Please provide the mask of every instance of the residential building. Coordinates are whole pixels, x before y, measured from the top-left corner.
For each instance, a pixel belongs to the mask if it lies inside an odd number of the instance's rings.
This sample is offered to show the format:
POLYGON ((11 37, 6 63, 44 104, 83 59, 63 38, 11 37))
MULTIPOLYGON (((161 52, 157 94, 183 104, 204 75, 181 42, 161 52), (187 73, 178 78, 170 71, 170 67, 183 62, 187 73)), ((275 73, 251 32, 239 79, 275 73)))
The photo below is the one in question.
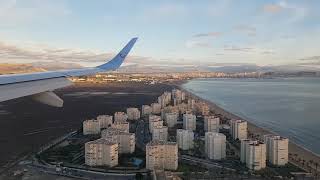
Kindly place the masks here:
POLYGON ((92 141, 85 143, 85 164, 91 166, 106 166, 113 167, 117 165, 118 165, 118 144, 104 139, 97 139, 99 140, 92 141))
POLYGON ((187 130, 194 130, 192 131, 196 130, 196 116, 192 114, 184 114, 183 117, 183 128, 187 130))
POLYGON ((220 121, 219 117, 211 116, 204 116, 204 128, 205 132, 219 132, 220 122, 220 121))
POLYGON ((165 113, 164 118, 164 119, 166 122, 168 127, 172 128, 173 127, 176 125, 179 117, 179 114, 175 112, 171 112, 173 113, 165 113))
POLYGON ((168 127, 166 126, 157 126, 153 128, 152 133, 152 140, 165 141, 167 141, 168 137, 168 127))
POLYGON ((111 127, 119 130, 125 132, 129 132, 129 123, 127 122, 119 123, 115 122, 117 123, 113 123, 111 126, 111 127))
POLYGON ((113 116, 107 115, 100 115, 97 117, 97 121, 99 121, 100 125, 100 127, 101 129, 110 127, 113 122, 113 116))
POLYGON ((246 140, 242 142, 242 145, 245 146, 241 148, 241 151, 246 151, 245 152, 241 152, 241 155, 244 156, 244 155, 246 156, 241 158, 242 162, 245 159, 246 166, 250 169, 253 170, 258 170, 262 169, 266 167, 266 144, 263 143, 259 141, 249 141, 249 142, 246 140))
POLYGON ((270 163, 277 166, 282 166, 287 164, 288 162, 288 150, 289 140, 290 139, 275 135, 265 135, 264 137, 264 141, 266 145, 267 156, 266 156, 269 163, 270 163))
POLYGON ((178 144, 178 147, 183 150, 188 150, 193 148, 194 146, 194 132, 192 130, 178 129, 177 130, 177 135, 176 139, 178 144))
POLYGON ((135 150, 135 134, 133 133, 124 132, 117 129, 111 128, 110 128, 103 130, 101 133, 101 138, 114 142, 118 143, 119 147, 119 150, 118 150, 120 154, 127 153, 133 153, 135 150))
POLYGON ((161 105, 158 103, 152 103, 151 105, 152 109, 152 113, 155 114, 160 114, 161 112, 161 105))
POLYGON ((146 169, 152 170, 156 169, 160 169, 175 170, 178 168, 178 146, 177 144, 173 142, 157 141, 150 141, 146 146, 146 169))
POLYGON ((126 113, 122 112, 115 112, 114 117, 114 121, 115 123, 119 123, 126 122, 128 117, 126 113))
POLYGON ((226 155, 226 137, 224 134, 220 133, 210 132, 206 132, 205 135, 205 150, 206 156, 210 159, 218 160, 225 159, 226 155))
POLYGON ((142 105, 142 116, 150 115, 152 112, 152 107, 148 105, 142 105))
POLYGON ((83 122, 83 133, 84 135, 95 134, 99 134, 100 132, 100 124, 98 120, 86 120, 84 121, 83 122))
POLYGON ((140 110, 139 112, 138 108, 127 108, 127 114, 128 120, 136 120, 140 119, 140 110))
POLYGON ((247 121, 241 120, 230 120, 230 133, 233 138, 233 139, 238 140, 236 139, 240 140, 247 139, 247 121))

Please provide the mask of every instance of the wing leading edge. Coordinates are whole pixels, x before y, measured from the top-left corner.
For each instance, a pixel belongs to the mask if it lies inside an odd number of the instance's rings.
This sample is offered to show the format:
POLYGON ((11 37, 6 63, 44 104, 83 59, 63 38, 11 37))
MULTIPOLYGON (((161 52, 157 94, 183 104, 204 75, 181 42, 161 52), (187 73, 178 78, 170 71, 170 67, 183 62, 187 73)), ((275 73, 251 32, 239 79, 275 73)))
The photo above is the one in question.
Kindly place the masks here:
POLYGON ((23 74, 7 75, 0 75, 0 102, 6 101, 8 100, 31 95, 36 98, 34 99, 43 103, 58 107, 62 107, 61 99, 57 100, 58 96, 53 96, 51 91, 63 87, 73 84, 66 78, 71 77, 87 75, 92 75, 101 72, 109 71, 118 69, 121 65, 125 59, 136 42, 138 38, 132 38, 122 50, 112 59, 106 63, 96 67, 88 68, 66 70, 54 71, 43 72, 23 74), (59 102, 58 104, 54 105, 54 103, 47 103, 48 99, 54 102, 59 102), (55 82, 52 84, 53 80, 55 82), (41 100, 45 99, 45 101, 41 100))

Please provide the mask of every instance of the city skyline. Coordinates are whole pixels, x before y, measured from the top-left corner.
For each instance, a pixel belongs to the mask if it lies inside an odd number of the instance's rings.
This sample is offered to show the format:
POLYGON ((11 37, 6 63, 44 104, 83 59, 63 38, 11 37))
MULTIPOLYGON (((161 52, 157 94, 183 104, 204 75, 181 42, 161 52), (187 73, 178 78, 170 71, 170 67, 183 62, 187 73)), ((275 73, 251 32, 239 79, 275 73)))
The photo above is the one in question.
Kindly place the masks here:
POLYGON ((0 18, 1 22, 0 41, 0 63, 26 63, 39 61, 50 62, 70 62, 79 63, 84 66, 93 66, 110 57, 132 37, 138 36, 139 40, 134 52, 128 59, 127 65, 145 62, 150 65, 200 65, 217 66, 224 64, 290 65, 294 64, 316 67, 319 63, 319 56, 316 44, 319 40, 320 26, 317 20, 320 15, 317 9, 319 2, 315 1, 286 1, 282 0, 266 1, 234 1, 230 0, 216 1, 190 1, 186 3, 179 1, 146 2, 142 1, 110 1, 106 2, 98 1, 76 1, 61 0, 57 1, 47 0, 43 1, 33 0, 27 1, 10 0, 8 1, 0 1, 0 18))

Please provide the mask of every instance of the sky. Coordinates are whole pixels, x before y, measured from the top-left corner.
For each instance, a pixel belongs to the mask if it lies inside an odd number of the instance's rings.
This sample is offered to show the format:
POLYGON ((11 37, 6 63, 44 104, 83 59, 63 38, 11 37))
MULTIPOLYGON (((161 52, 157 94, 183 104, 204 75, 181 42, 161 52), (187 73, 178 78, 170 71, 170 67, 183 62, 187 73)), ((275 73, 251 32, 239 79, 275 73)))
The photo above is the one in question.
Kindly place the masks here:
POLYGON ((20 0, 0 0, 0 63, 26 63, 39 61, 58 62, 73 62, 88 66, 94 66, 110 58, 119 50, 133 37, 140 38, 130 55, 128 63, 179 64, 188 64, 213 66, 217 64, 256 64, 261 66, 268 65, 300 64, 308 66, 312 66, 320 64, 319 44, 320 40, 320 1, 316 0, 216 0, 187 0, 161 0, 157 1, 127 0, 20 0))

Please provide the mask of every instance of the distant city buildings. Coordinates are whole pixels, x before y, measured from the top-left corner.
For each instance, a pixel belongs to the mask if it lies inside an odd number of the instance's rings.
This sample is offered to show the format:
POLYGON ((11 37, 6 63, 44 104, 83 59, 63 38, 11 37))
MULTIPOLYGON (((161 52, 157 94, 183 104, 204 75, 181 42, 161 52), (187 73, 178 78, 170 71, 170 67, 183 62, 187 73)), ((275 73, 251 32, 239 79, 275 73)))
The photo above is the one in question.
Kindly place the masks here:
POLYGON ((107 140, 103 139, 97 139, 99 140, 92 141, 85 143, 85 164, 89 166, 106 166, 113 167, 117 165, 118 165, 118 144, 114 142, 111 142, 107 140))
POLYGON ((178 146, 177 144, 173 142, 157 141, 150 141, 146 146, 146 169, 152 170, 157 169, 176 170, 178 167, 178 146))
POLYGON ((177 130, 177 134, 176 138, 178 145, 179 148, 183 150, 188 150, 193 148, 194 146, 194 132, 192 130, 178 129, 177 130))
POLYGON ((192 114, 184 114, 183 117, 183 128, 187 130, 192 130, 192 131, 196 130, 196 116, 192 114))
POLYGON ((128 118, 127 114, 123 112, 115 112, 114 117, 114 121, 115 123, 119 123, 126 122, 128 118))
POLYGON ((154 114, 160 114, 161 112, 161 105, 158 103, 152 103, 151 106, 153 115, 154 114))
POLYGON ((267 156, 266 156, 269 163, 270 163, 277 166, 282 166, 287 164, 288 162, 288 148, 289 142, 288 138, 280 137, 282 136, 270 135, 265 135, 264 137, 264 141, 266 145, 267 151, 267 156))
POLYGON ((211 116, 204 116, 204 128, 205 132, 219 132, 220 122, 220 121, 219 117, 211 116))
POLYGON ((144 116, 152 114, 152 107, 148 105, 142 105, 142 116, 144 116))
POLYGON ((152 140, 157 141, 167 141, 168 137, 168 127, 166 126, 155 126, 152 131, 152 140))
POLYGON ((110 127, 112 125, 113 121, 113 116, 107 115, 100 115, 97 117, 97 121, 99 121, 100 125, 100 127, 101 129, 110 127))
POLYGON ((135 150, 135 134, 133 133, 124 132, 117 129, 109 128, 104 130, 101 133, 101 138, 105 139, 109 141, 118 143, 119 147, 119 150, 118 150, 120 154, 127 153, 133 153, 135 150))
POLYGON ((173 127, 176 125, 179 117, 179 114, 175 112, 171 112, 173 113, 165 113, 164 118, 164 119, 166 122, 168 127, 172 128, 173 127))
POLYGON ((169 92, 165 92, 160 96, 158 98, 158 102, 161 106, 162 108, 169 104, 171 101, 171 93, 169 92))
POLYGON ((140 119, 140 110, 139 112, 138 108, 127 108, 127 114, 128 120, 136 120, 140 119))
POLYGON ((240 157, 242 162, 246 163, 246 165, 249 169, 254 170, 258 170, 262 169, 266 167, 266 144, 263 143, 259 141, 242 140, 241 143, 241 157, 240 157))
POLYGON ((206 156, 210 159, 218 160, 225 159, 226 155, 226 137, 224 134, 212 132, 206 132, 205 135, 205 150, 206 156))
POLYGON ((230 120, 230 133, 233 138, 233 139, 237 140, 235 139, 242 140, 247 139, 247 121, 241 120, 230 120))
POLYGON ((83 122, 83 133, 84 135, 95 134, 99 134, 100 132, 100 124, 98 120, 86 120, 84 121, 83 122))

